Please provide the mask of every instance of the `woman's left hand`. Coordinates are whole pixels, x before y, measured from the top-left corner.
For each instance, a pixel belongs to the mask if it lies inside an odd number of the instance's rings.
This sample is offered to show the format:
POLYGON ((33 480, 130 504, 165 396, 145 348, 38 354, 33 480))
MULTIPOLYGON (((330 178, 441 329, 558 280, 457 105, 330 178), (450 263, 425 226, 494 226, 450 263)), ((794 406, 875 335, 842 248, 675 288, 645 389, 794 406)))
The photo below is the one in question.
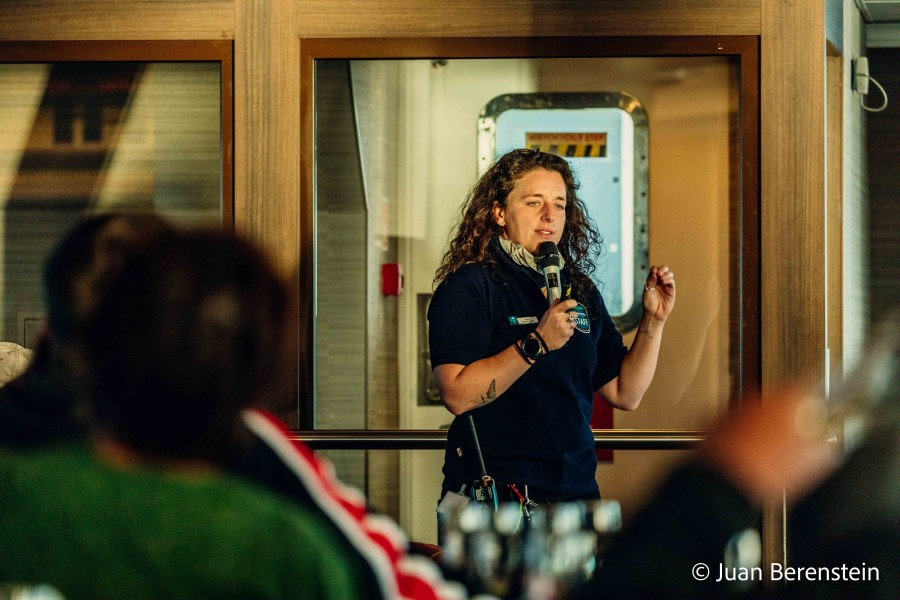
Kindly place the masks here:
POLYGON ((650 269, 644 288, 642 302, 644 314, 660 322, 664 322, 670 314, 675 302, 676 291, 675 287, 674 274, 666 265, 658 266, 653 265, 650 269))

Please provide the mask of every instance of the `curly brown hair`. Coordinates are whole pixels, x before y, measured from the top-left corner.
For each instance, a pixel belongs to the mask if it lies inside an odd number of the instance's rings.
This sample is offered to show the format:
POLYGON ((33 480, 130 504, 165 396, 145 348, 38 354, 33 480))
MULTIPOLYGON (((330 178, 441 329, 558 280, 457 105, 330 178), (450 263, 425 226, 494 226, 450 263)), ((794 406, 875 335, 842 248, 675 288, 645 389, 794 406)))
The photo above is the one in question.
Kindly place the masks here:
POLYGON ((583 203, 577 195, 578 187, 568 163, 564 158, 553 154, 527 149, 515 149, 500 157, 480 178, 471 189, 461 209, 459 226, 435 274, 434 285, 438 284, 463 265, 474 263, 496 267, 496 260, 488 248, 492 239, 503 230, 493 219, 493 207, 495 203, 504 206, 516 182, 531 170, 543 169, 560 173, 566 187, 565 227, 558 248, 565 261, 564 271, 572 283, 574 293, 580 298, 595 287, 590 277, 595 268, 595 262, 602 250, 602 239, 593 222, 587 214, 583 203))

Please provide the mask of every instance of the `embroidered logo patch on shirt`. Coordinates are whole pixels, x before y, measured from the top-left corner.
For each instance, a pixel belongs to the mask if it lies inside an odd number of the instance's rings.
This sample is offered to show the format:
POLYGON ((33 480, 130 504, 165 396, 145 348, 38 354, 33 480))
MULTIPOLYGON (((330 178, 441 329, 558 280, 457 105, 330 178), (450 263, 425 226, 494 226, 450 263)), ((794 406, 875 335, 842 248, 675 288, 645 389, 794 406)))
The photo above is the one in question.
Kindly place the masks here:
POLYGON ((534 324, 539 323, 539 319, 535 316, 523 316, 525 317, 508 316, 507 318, 509 325, 513 326, 520 325, 534 324))
POLYGON ((576 315, 576 320, 575 325, 577 330, 586 333, 590 333, 590 321, 585 307, 579 302, 575 307, 567 311, 576 315))

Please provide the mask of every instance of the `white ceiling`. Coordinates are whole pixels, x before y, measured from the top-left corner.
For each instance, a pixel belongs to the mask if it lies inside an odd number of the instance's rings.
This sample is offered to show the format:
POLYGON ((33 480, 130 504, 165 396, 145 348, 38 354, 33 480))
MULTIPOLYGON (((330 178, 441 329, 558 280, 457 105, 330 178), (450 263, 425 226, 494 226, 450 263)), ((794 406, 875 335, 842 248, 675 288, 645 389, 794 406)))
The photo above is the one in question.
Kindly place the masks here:
POLYGON ((866 22, 871 23, 900 22, 900 0, 856 0, 866 22))

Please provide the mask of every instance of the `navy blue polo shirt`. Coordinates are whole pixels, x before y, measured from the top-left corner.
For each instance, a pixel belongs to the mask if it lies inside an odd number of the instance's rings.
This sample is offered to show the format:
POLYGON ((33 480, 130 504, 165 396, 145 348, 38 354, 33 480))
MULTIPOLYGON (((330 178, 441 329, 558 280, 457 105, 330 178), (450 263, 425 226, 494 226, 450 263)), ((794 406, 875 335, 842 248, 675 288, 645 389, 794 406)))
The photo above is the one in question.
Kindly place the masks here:
MULTIPOLYGON (((576 298, 588 317, 579 319, 578 327, 566 345, 536 363, 495 401, 456 417, 450 427, 445 455, 443 489, 456 491, 482 477, 467 416, 473 416, 487 472, 499 483, 525 484, 550 492, 577 497, 597 497, 598 491, 595 479, 596 459, 590 425, 594 391, 617 376, 627 350, 607 311, 599 291, 593 289, 587 298, 576 298)), ((535 329, 548 304, 542 291, 543 277, 533 270, 514 263, 495 239, 490 246, 497 260, 497 269, 483 265, 464 265, 445 279, 436 289, 428 310, 430 354, 433 368, 444 363, 466 365, 497 354, 535 329)))

